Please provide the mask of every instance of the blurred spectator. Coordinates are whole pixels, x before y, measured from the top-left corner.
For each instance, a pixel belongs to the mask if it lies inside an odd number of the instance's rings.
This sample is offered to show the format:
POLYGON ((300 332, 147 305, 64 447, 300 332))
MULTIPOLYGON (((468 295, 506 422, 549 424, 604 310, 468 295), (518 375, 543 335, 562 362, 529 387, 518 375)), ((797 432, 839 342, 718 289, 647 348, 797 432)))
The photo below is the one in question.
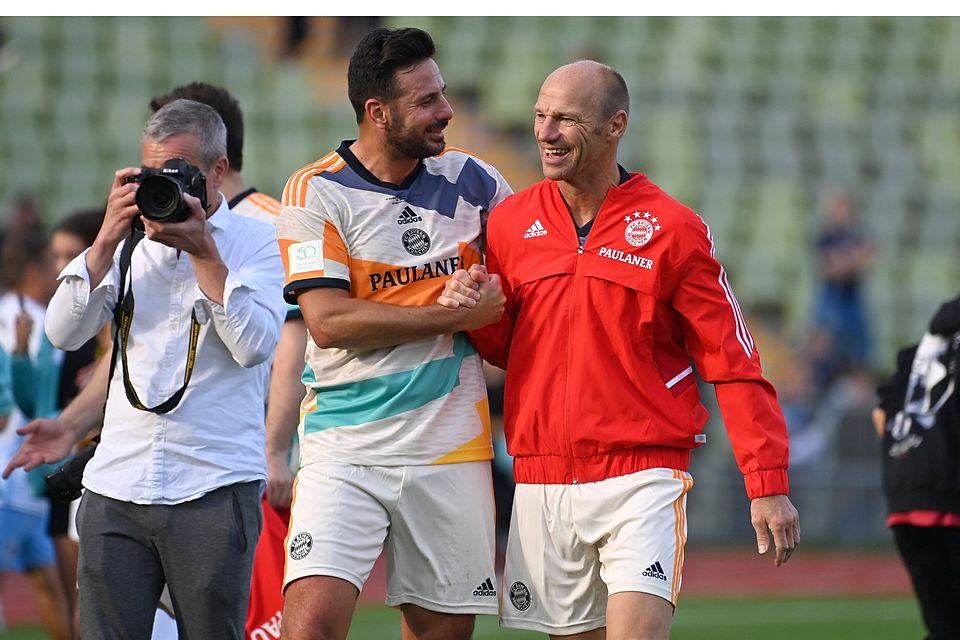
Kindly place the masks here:
POLYGON ((45 229, 43 220, 38 206, 33 197, 27 194, 19 194, 16 199, 5 226, 0 229, 0 248, 6 244, 6 237, 34 228, 45 229))
MULTIPOLYGON (((51 239, 51 248, 57 274, 63 270, 69 262, 92 244, 104 218, 104 210, 101 208, 77 211, 64 218, 54 227, 51 239)), ((95 359, 107 351, 111 342, 108 325, 99 336, 90 340, 77 350, 66 353, 58 395, 58 409, 66 406, 90 377, 95 359)))
POLYGON ((874 413, 874 425, 883 442, 883 486, 889 509, 887 524, 892 529, 898 549, 910 574, 930 640, 960 639, 960 478, 960 397, 954 392, 960 375, 960 296, 942 305, 918 345, 902 350, 897 357, 897 369, 892 379, 879 389, 880 402, 874 413))
POLYGON ((816 254, 820 277, 815 303, 814 322, 811 350, 817 386, 824 389, 841 372, 866 366, 870 357, 870 332, 863 296, 863 280, 873 261, 874 250, 859 227, 851 195, 844 190, 827 194, 824 225, 816 240, 816 254))
POLYGON ((26 194, 21 194, 16 200, 8 229, 10 233, 24 232, 30 229, 36 228, 43 229, 45 228, 42 215, 40 211, 39 206, 33 196, 26 194))
MULTIPOLYGON (((77 615, 77 566, 79 547, 77 539, 70 536, 70 531, 75 531, 75 516, 77 501, 69 501, 53 495, 49 495, 51 507, 47 531, 53 541, 56 553, 58 574, 69 606, 70 618, 75 629, 75 635, 79 635, 79 621, 77 615)), ((104 218, 104 208, 76 211, 60 220, 53 229, 50 244, 56 274, 60 273, 75 257, 92 245, 104 218)), ((109 351, 112 342, 108 323, 98 336, 88 341, 77 350, 65 352, 59 382, 56 405, 58 409, 65 407, 88 381, 93 372, 97 359, 109 351)), ((78 449, 85 448, 82 442, 78 449)))
POLYGON ((308 17, 298 16, 288 16, 285 21, 285 36, 282 53, 282 57, 292 59, 298 57, 301 53, 302 46, 309 36, 310 30, 310 23, 308 17))
MULTIPOLYGON (((0 463, 5 463, 18 448, 22 439, 15 431, 31 417, 51 414, 55 408, 62 352, 53 348, 42 330, 46 306, 56 287, 55 272, 46 236, 41 229, 35 227, 13 233, 6 238, 3 249, 3 274, 7 290, 0 298, 0 346, 10 355, 15 408, 0 438, 0 463)), ((6 481, 0 483, 0 572, 24 571, 29 577, 47 634, 56 639, 71 637, 68 604, 56 570, 54 548, 46 529, 50 506, 41 496, 43 488, 42 472, 27 473, 19 470, 6 481)))

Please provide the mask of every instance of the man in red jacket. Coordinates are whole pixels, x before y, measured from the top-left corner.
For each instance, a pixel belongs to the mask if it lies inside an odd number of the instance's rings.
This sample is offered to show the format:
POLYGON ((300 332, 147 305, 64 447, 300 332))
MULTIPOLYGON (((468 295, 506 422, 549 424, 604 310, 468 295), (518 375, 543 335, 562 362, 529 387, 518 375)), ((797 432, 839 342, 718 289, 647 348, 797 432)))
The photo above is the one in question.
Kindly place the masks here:
MULTIPOLYGON (((679 590, 686 533, 686 494, 694 483, 687 470, 691 449, 706 441, 701 431, 709 415, 700 403, 692 365, 714 386, 751 504, 751 515, 760 554, 767 551, 772 531, 778 567, 789 558, 799 542, 799 515, 787 497, 788 436, 773 387, 762 376, 759 357, 703 220, 640 174, 626 172, 616 161, 617 147, 627 127, 629 103, 627 87, 619 73, 596 62, 583 61, 560 67, 543 83, 535 109, 535 128, 545 180, 505 200, 492 212, 487 229, 487 270, 500 275, 507 303, 503 321, 469 334, 485 359, 506 369, 505 428, 517 483, 502 593, 501 624, 569 638, 619 637, 667 638, 679 590)), ((476 283, 489 280, 486 269, 456 272, 438 302, 448 307, 471 306, 479 297, 476 283)))

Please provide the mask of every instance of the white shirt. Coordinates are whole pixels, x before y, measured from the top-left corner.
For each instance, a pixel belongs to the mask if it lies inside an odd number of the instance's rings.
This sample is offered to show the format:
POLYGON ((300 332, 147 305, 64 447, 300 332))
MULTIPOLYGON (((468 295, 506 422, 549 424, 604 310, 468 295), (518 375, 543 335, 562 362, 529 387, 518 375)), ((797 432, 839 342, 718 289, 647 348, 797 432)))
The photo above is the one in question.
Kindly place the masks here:
MULTIPOLYGON (((135 304, 127 351, 128 374, 140 399, 148 407, 167 400, 182 384, 188 350, 191 312, 195 310, 201 326, 193 376, 178 406, 163 416, 133 408, 126 398, 119 359, 111 382, 100 446, 84 472, 84 486, 100 495, 141 504, 174 504, 192 500, 224 485, 265 479, 264 409, 269 371, 286 308, 282 298, 284 273, 273 226, 232 213, 221 193, 221 207, 207 220, 227 272, 223 306, 205 297, 197 282, 189 255, 145 238, 134 249, 130 267, 135 304)), ((114 256, 114 264, 101 283, 91 290, 84 252, 63 270, 58 290, 49 304, 45 327, 52 344, 68 350, 79 347, 111 319, 118 293, 121 244, 114 256)))

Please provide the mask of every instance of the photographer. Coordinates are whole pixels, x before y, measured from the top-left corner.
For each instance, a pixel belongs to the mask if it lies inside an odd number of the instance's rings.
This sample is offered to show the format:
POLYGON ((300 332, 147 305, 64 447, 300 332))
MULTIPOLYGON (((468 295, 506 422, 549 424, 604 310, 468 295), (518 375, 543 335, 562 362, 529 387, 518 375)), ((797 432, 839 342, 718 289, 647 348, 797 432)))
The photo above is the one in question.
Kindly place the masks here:
MULTIPOLYGON (((229 167, 224 123, 211 107, 189 100, 175 100, 155 113, 144 127, 142 170, 130 167, 116 172, 104 222, 93 246, 65 268, 45 324, 51 341, 65 349, 75 348, 95 334, 120 306, 117 345, 100 446, 84 471, 85 492, 78 517, 81 541, 79 576, 81 628, 84 637, 148 637, 162 585, 168 583, 182 633, 195 638, 242 638, 254 546, 261 526, 259 499, 265 478, 263 408, 270 359, 276 346, 284 313, 281 264, 271 225, 232 213, 220 190, 229 167), (131 231, 140 216, 146 237, 139 241, 131 231), (170 184, 179 185, 171 197, 170 184)), ((88 422, 43 422, 31 431, 11 466, 29 466, 67 453, 88 422)))

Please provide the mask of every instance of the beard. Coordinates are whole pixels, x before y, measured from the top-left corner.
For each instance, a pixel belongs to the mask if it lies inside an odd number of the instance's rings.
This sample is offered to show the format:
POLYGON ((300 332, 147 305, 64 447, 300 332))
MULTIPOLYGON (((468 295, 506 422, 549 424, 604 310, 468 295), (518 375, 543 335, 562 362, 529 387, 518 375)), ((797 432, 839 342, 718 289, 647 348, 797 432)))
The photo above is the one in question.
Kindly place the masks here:
MULTIPOLYGON (((402 120, 393 120, 387 128, 387 144, 395 149, 405 156, 410 158, 421 159, 434 156, 442 152, 445 147, 445 142, 433 142, 426 139, 421 131, 406 127, 406 122, 402 120)), ((427 130, 435 130, 444 128, 447 124, 447 120, 437 120, 429 126, 427 130)))

